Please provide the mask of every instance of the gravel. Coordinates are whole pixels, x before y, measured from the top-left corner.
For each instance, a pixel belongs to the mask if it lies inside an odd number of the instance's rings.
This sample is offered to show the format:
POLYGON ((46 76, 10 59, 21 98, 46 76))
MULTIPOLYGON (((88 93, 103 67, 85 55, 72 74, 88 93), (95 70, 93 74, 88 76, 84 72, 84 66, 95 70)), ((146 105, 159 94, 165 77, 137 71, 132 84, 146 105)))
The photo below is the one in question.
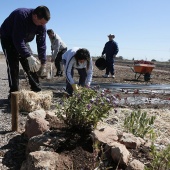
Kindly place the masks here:
MULTIPOLYGON (((25 147, 24 149, 25 139, 23 134, 26 117, 26 115, 21 113, 19 115, 19 132, 12 132, 11 117, 12 119, 11 113, 10 104, 7 99, 9 87, 8 86, 7 71, 6 64, 4 59, 0 59, 0 71, 1 75, 0 80, 0 132, 0 170, 5 170, 9 169, 14 170, 19 170, 22 162, 25 158, 25 147)), ((128 81, 134 78, 134 75, 132 74, 130 69, 126 67, 120 66, 121 67, 116 67, 116 77, 114 81, 116 83, 134 83, 134 82, 128 81), (125 76, 126 80, 123 79, 125 76)), ((155 78, 151 82, 155 84, 160 84, 160 83, 169 85, 170 79, 169 75, 169 71, 166 73, 162 72, 159 72, 155 70, 154 74, 155 78)), ((63 77, 58 78, 58 77, 53 80, 53 82, 49 81, 49 86, 48 85, 44 87, 44 88, 53 90, 57 96, 61 95, 60 91, 59 89, 59 94, 57 89, 54 89, 57 87, 50 86, 51 83, 57 85, 57 83, 61 83, 61 82, 65 83, 65 78, 63 77)), ((105 72, 96 70, 94 72, 93 82, 101 82, 112 83, 114 79, 102 79, 101 75, 105 72)), ((164 99, 170 98, 169 97, 169 92, 168 95, 162 94, 153 94, 156 95, 152 98, 158 97, 164 99)), ((122 92, 121 93, 120 91, 116 93, 120 93, 122 97, 127 97, 134 94, 122 92)), ((28 89, 27 81, 26 83, 25 79, 21 79, 20 81, 23 86, 24 82, 26 86, 28 89)), ((165 109, 169 110, 169 103, 166 107, 166 105, 162 106, 165 109)), ((143 84, 145 82, 141 81, 138 81, 140 82, 135 82, 135 83, 139 84, 143 84)), ((146 107, 150 106, 150 103, 146 103, 144 107, 147 109, 146 107)), ((164 122, 162 124, 168 125, 165 118, 164 122)), ((161 117, 162 115, 163 117, 162 110, 156 114, 160 113, 161 117)), ((170 117, 168 112, 165 117, 170 117)), ((146 96, 152 97, 151 94, 150 94, 146 96)), ((43 83, 47 80, 42 80, 43 83)), ((153 105, 151 105, 151 108, 153 108, 153 105)), ((157 110, 153 110, 154 113, 157 110)), ((169 136, 170 135, 165 136, 168 138, 169 136)), ((136 94, 139 95, 143 95, 141 94, 136 94)))

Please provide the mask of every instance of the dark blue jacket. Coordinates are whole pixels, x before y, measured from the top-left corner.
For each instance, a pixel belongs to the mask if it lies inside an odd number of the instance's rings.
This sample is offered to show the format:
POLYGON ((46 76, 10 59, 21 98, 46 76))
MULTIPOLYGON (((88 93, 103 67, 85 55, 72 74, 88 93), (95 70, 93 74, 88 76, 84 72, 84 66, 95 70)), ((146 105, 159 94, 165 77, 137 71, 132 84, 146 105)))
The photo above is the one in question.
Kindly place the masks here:
POLYGON ((42 64, 46 62, 46 26, 37 26, 33 23, 32 18, 32 13, 34 9, 19 8, 15 10, 5 19, 0 28, 0 33, 2 38, 6 38, 13 41, 14 45, 18 52, 22 57, 27 57, 31 56, 31 54, 29 50, 26 46, 26 43, 32 41, 36 35, 37 50, 39 59, 40 59, 42 64))
POLYGON ((112 41, 108 41, 105 45, 103 50, 102 55, 106 54, 106 58, 109 58, 107 59, 112 58, 113 58, 113 55, 116 55, 118 53, 119 49, 117 44, 113 39, 112 41))

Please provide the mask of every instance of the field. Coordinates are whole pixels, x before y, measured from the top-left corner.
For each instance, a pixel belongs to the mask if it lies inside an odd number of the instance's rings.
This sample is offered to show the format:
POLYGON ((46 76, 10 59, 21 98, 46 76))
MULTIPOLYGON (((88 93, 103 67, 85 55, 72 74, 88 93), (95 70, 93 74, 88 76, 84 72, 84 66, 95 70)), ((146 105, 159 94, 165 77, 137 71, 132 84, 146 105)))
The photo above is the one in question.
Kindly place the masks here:
MULTIPOLYGON (((142 111, 146 111, 149 116, 156 115, 157 117, 155 124, 155 129, 159 136, 156 141, 158 145, 162 143, 166 144, 170 143, 169 138, 170 140, 170 128, 169 124, 170 118, 170 90, 169 86, 170 80, 170 63, 156 63, 156 68, 152 72, 152 79, 148 82, 144 81, 143 75, 137 80, 134 79, 135 73, 130 69, 133 68, 133 61, 119 60, 115 62, 115 79, 111 78, 103 78, 102 76, 105 72, 97 69, 94 64, 94 70, 92 86, 99 85, 103 88, 112 90, 114 95, 119 95, 120 101, 117 107, 117 115, 111 115, 103 122, 118 129, 122 129, 124 119, 126 114, 132 112, 130 111, 141 109, 142 111), (152 89, 148 88, 153 85, 159 85, 163 87, 159 89, 152 89), (112 121, 115 117, 119 121, 115 124, 113 124, 112 121), (131 85, 128 89, 127 87, 128 85, 131 85), (132 86, 137 88, 130 88, 132 86)), ((10 107, 7 100, 8 90, 8 86, 6 70, 6 65, 4 59, 0 59, 0 68, 1 76, 0 81, 1 85, 0 89, 1 93, 0 106, 0 119, 1 123, 0 126, 1 131, 0 132, 0 169, 4 170, 9 169, 14 169, 18 170, 20 167, 22 162, 25 158, 25 151, 24 144, 26 144, 26 140, 23 135, 25 122, 26 120, 26 115, 20 112, 19 124, 20 132, 11 132, 11 112, 10 107)), ((94 156, 92 152, 92 148, 87 147, 82 141, 87 141, 83 139, 80 143, 71 150, 64 150, 60 153, 65 161, 67 159, 72 161, 74 165, 74 169, 83 169, 90 170, 94 165, 94 156)), ((41 83, 43 87, 43 90, 52 90, 54 93, 53 104, 52 108, 55 109, 55 104, 59 98, 61 98, 64 92, 63 88, 65 85, 65 77, 55 77, 50 80, 45 79, 41 79, 41 83)), ((28 83, 23 76, 20 80, 20 87, 23 89, 29 89, 28 83)), ((139 150, 133 152, 134 157, 138 155, 139 150)), ((47 71, 51 70, 50 69, 50 63, 47 63, 47 71)), ((143 157, 138 158, 145 163, 143 157)), ((75 79, 78 80, 77 72, 75 75, 75 79)), ((55 73, 55 69, 53 65, 53 73, 55 73)))

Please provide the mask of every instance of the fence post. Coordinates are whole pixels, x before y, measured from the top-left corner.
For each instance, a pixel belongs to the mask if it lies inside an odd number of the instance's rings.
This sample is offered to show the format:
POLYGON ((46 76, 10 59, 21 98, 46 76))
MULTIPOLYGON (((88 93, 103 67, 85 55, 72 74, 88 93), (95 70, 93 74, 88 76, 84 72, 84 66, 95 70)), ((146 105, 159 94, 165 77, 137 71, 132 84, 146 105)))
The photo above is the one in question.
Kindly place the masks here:
POLYGON ((12 121, 12 131, 18 131, 18 122, 19 108, 19 103, 18 105, 19 101, 19 92, 12 92, 11 95, 11 107, 12 121))

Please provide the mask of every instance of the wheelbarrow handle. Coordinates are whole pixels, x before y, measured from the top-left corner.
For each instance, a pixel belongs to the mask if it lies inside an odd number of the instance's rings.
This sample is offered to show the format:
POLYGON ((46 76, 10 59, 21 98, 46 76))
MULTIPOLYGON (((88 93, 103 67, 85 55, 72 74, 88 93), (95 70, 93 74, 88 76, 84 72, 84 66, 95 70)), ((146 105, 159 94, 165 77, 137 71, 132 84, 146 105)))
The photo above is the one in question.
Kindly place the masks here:
POLYGON ((126 66, 130 67, 131 70, 135 73, 134 69, 129 65, 126 66))

